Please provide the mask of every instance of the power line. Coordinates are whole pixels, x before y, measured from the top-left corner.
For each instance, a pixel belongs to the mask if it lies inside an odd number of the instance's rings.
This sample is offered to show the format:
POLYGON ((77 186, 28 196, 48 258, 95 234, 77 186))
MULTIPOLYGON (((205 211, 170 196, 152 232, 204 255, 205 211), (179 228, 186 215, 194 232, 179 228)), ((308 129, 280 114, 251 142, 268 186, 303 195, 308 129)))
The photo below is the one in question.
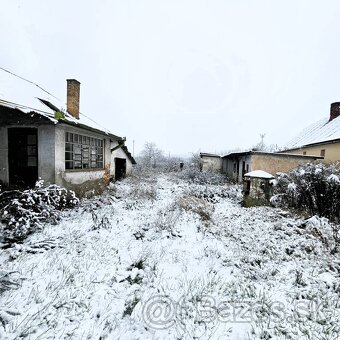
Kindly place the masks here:
MULTIPOLYGON (((62 101, 51 93, 43 88, 39 85, 34 82, 16 74, 0 66, 0 69, 18 78, 34 85, 43 91, 56 99, 61 103, 62 103, 62 101)), ((82 115, 97 125, 102 129, 107 131, 106 129, 91 118, 83 113, 81 112, 78 113, 81 115, 82 115)), ((19 104, 11 103, 17 105, 19 104)), ((66 110, 65 110, 66 112, 68 111, 66 110)), ((24 105, 23 107, 25 107, 24 105)), ((43 112, 42 110, 41 112, 43 112)))
POLYGON ((61 100, 52 94, 48 91, 43 88, 39 85, 34 82, 29 80, 14 73, 0 66, 0 69, 16 77, 34 85, 43 91, 56 99, 61 102, 61 100))

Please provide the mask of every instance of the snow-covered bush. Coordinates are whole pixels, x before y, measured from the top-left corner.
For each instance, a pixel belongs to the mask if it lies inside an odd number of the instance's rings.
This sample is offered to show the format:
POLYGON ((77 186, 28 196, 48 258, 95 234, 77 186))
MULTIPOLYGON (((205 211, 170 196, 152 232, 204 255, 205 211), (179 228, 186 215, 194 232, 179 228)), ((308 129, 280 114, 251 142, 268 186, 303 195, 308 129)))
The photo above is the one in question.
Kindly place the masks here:
POLYGON ((196 168, 192 167, 182 171, 178 173, 179 178, 188 181, 192 183, 203 184, 216 185, 220 185, 225 184, 226 180, 225 176, 221 174, 213 172, 203 172, 196 168))
POLYGON ((158 211, 157 216, 154 222, 154 226, 157 230, 162 231, 166 231, 172 234, 173 235, 175 235, 175 227, 180 217, 180 212, 176 204, 171 204, 163 208, 158 211))
POLYGON ((75 196, 74 192, 55 185, 43 186, 43 181, 38 181, 33 189, 29 189, 22 192, 18 191, 5 191, 0 194, 0 238, 6 243, 20 242, 33 232, 41 228, 43 222, 47 222, 56 223, 59 219, 59 211, 65 208, 75 206, 79 201, 75 196))
POLYGON ((332 221, 339 222, 340 218, 340 172, 335 165, 325 165, 326 164, 308 164, 293 170, 287 174, 283 173, 278 174, 277 182, 274 188, 274 195, 271 201, 274 205, 283 207, 292 208, 300 211, 304 211, 312 215, 317 215, 329 218, 332 221))

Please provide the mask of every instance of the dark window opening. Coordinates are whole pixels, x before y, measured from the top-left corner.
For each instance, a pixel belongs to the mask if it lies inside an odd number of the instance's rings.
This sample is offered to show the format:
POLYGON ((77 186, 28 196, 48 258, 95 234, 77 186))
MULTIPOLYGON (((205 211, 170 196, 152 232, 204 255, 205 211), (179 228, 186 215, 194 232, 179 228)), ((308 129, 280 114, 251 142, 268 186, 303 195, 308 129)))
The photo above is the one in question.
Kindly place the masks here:
POLYGON ((28 187, 33 187, 38 178, 38 149, 37 128, 8 128, 8 152, 9 174, 9 183, 11 186, 28 187))
POLYGON ((306 155, 306 151, 305 152, 304 150, 303 155, 306 155))
POLYGON ((242 164, 242 176, 246 173, 246 169, 245 171, 246 168, 245 165, 245 161, 243 161, 242 164))
POLYGON ((325 157, 325 149, 322 149, 320 153, 320 157, 321 156, 325 157))
POLYGON ((86 136, 67 132, 66 134, 65 147, 65 169, 103 169, 104 165, 103 149, 104 145, 104 141, 102 140, 86 136))

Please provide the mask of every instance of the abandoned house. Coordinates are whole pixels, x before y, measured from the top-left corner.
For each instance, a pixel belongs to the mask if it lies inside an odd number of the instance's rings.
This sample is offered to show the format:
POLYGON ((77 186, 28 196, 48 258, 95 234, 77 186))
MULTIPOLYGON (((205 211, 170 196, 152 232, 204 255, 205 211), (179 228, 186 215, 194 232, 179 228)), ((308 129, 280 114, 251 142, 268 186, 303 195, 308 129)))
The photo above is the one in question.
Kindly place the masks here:
POLYGON ((43 179, 46 184, 56 184, 75 191, 78 196, 87 196, 103 191, 110 180, 118 180, 129 174, 135 161, 125 145, 125 138, 119 137, 100 127, 96 123, 79 112, 80 84, 76 79, 67 79, 67 110, 60 109, 43 97, 47 93, 40 93, 38 98, 30 97, 31 103, 27 105, 27 101, 21 104, 11 98, 4 98, 0 91, 0 182, 6 185, 24 187, 33 186, 38 178, 43 179))
POLYGON ((230 153, 222 157, 222 172, 235 181, 242 183, 243 177, 245 174, 256 170, 261 170, 275 175, 277 172, 287 172, 301 165, 315 161, 322 160, 323 156, 314 156, 291 154, 274 153, 257 151, 246 151, 242 152, 236 152, 230 153))
POLYGON ((200 153, 200 165, 201 171, 221 172, 221 169, 222 161, 220 156, 215 154, 205 153, 200 153))
POLYGON ((340 102, 331 103, 329 116, 320 120, 306 128, 291 141, 287 144, 286 149, 282 153, 290 154, 313 155, 318 155, 323 157, 325 163, 332 163, 340 160, 340 102))

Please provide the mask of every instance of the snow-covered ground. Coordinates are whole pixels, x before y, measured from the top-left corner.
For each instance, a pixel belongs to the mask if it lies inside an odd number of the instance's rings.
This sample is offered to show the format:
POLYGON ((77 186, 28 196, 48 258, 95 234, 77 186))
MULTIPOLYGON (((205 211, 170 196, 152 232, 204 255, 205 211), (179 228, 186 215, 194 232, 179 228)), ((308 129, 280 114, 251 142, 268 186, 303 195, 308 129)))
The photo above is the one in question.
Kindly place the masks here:
POLYGON ((240 191, 235 185, 215 186, 190 184, 174 176, 161 175, 156 178, 147 177, 143 179, 131 178, 116 184, 103 196, 83 201, 76 209, 65 211, 59 225, 46 225, 44 230, 29 237, 24 243, 13 248, 0 250, 0 339, 269 339, 339 339, 340 326, 340 258, 335 246, 331 227, 326 220, 315 217, 302 221, 281 210, 268 207, 242 208, 239 203, 240 191))

